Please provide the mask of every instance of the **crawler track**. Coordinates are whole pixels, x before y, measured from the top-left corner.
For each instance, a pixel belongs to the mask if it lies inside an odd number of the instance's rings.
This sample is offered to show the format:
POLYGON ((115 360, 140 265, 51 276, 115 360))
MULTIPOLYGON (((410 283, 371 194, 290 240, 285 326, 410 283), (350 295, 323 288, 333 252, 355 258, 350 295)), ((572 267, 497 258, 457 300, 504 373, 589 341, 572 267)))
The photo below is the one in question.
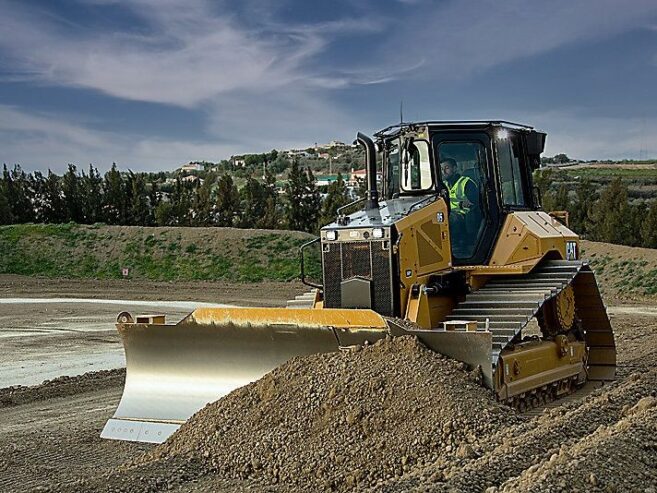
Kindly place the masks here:
MULTIPOLYGON (((493 336, 493 344, 491 354, 491 362, 494 372, 502 350, 522 337, 522 332, 545 304, 569 285, 573 286, 575 293, 576 314, 584 331, 588 352, 588 375, 590 380, 609 380, 614 378, 616 365, 616 352, 614 338, 606 309, 602 301, 594 275, 588 264, 583 261, 550 260, 543 263, 527 276, 512 276, 491 280, 482 288, 467 295, 465 301, 459 304, 447 318, 451 320, 475 320, 481 325, 487 325, 493 336)), ((568 382, 562 382, 563 385, 568 386, 568 382)))

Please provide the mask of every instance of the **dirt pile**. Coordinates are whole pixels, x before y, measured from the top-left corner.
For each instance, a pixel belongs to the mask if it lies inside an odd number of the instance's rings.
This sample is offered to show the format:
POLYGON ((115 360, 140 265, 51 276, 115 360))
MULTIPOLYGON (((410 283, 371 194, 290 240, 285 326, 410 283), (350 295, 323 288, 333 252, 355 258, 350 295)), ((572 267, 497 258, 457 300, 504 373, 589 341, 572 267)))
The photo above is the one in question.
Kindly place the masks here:
POLYGON ((502 491, 547 492, 564 490, 595 491, 651 491, 657 491, 657 473, 655 469, 655 460, 657 456, 657 397, 645 397, 626 412, 621 420, 610 426, 601 425, 590 435, 586 436, 571 446, 564 446, 546 462, 538 467, 532 467, 515 480, 508 483, 502 491))
POLYGON ((191 463, 199 463, 205 472, 226 480, 239 479, 302 489, 362 489, 402 475, 414 467, 432 463, 440 457, 459 457, 469 460, 480 453, 476 444, 480 438, 519 421, 513 411, 496 403, 490 392, 481 387, 462 365, 430 351, 411 338, 395 338, 362 349, 293 359, 258 381, 233 393, 201 410, 166 443, 157 448, 140 462, 186 458, 191 463))
POLYGON ((657 472, 654 467, 657 456, 655 445, 655 394, 657 387, 657 371, 652 369, 642 374, 635 373, 623 381, 613 383, 596 390, 583 401, 566 402, 557 407, 545 410, 533 419, 515 425, 480 440, 477 445, 482 454, 473 461, 443 457, 428 467, 416 469, 406 477, 388 482, 383 491, 444 492, 448 491, 471 492, 536 492, 589 491, 602 486, 601 491, 643 491, 652 485, 657 485, 657 472))
POLYGON ((0 389, 0 408, 25 404, 31 402, 53 398, 79 394, 79 393, 98 390, 104 388, 120 387, 125 381, 125 369, 115 369, 90 372, 77 376, 64 376, 45 381, 39 385, 33 386, 13 386, 0 389))

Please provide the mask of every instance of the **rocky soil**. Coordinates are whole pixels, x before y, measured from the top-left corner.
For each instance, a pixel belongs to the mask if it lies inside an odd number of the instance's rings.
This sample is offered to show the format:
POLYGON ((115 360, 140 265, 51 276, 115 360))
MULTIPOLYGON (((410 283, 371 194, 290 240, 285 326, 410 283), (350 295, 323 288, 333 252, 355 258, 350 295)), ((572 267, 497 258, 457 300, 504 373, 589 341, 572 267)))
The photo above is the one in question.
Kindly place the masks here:
POLYGON ((119 401, 123 372, 100 372, 78 377, 57 379, 35 387, 16 387, 0 391, 0 491, 180 492, 191 493, 252 491, 277 493, 310 491, 435 492, 624 492, 657 493, 657 318, 649 307, 624 306, 610 308, 618 349, 618 379, 601 387, 588 387, 541 410, 520 414, 495 402, 489 392, 477 383, 477 373, 469 373, 459 364, 436 355, 409 338, 383 341, 363 349, 294 359, 253 384, 236 391, 200 411, 165 444, 157 446, 100 440, 99 432, 119 401))
POLYGON ((73 395, 103 388, 114 388, 123 384, 125 379, 125 369, 115 369, 87 373, 83 375, 70 377, 64 376, 45 381, 37 386, 14 386, 0 389, 0 408, 21 405, 37 401, 73 395))
MULTIPOLYGON (((302 491, 451 492, 557 492, 586 491, 655 493, 657 484, 657 371, 652 360, 633 361, 630 372, 621 371, 617 382, 582 391, 543 410, 522 415, 495 402, 491 394, 477 383, 476 373, 469 373, 459 364, 431 352, 409 337, 384 341, 363 349, 294 359, 253 384, 236 391, 200 411, 167 442, 125 464, 120 470, 63 486, 64 491, 177 491, 184 492, 237 491, 298 492, 302 491)), ((619 342, 641 338, 644 346, 657 347, 655 324, 620 331, 633 337, 619 337, 619 342)), ((630 345, 628 351, 621 347, 618 358, 629 361, 637 347, 630 345)))
POLYGON ((511 410, 495 402, 491 393, 481 388, 464 369, 462 365, 433 353, 410 337, 379 342, 366 349, 296 359, 280 367, 259 381, 205 408, 177 432, 170 441, 159 447, 141 461, 181 456, 200 461, 207 472, 226 479, 250 479, 269 484, 279 483, 306 489, 341 490, 374 486, 388 479, 401 476, 415 467, 434 462, 439 456, 471 458, 476 453, 473 446, 478 436, 487 435, 519 421, 511 410))

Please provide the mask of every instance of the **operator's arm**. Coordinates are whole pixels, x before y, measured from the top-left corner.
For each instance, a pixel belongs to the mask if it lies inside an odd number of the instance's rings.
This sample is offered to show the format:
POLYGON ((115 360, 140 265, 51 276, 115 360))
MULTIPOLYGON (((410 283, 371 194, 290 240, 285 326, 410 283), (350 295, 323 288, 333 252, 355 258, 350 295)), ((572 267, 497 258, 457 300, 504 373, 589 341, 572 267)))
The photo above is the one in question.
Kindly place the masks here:
POLYGON ((465 190, 465 194, 468 201, 474 206, 478 206, 480 201, 479 192, 478 188, 474 181, 469 180, 466 185, 465 190))

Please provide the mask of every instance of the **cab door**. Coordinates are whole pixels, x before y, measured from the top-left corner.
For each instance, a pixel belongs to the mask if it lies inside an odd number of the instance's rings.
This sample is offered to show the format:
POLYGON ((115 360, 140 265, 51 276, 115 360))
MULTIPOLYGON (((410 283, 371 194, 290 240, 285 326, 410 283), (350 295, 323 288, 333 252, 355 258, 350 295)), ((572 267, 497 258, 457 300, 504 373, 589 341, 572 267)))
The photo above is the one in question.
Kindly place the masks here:
POLYGON ((440 177, 450 194, 450 206, 449 220, 453 265, 477 265, 485 263, 490 255, 499 225, 499 211, 492 162, 491 140, 488 134, 480 130, 452 132, 448 131, 438 132, 433 136, 433 146, 437 171, 436 175, 440 177), (456 173, 448 177, 442 170, 442 166, 451 161, 456 163, 456 173))

